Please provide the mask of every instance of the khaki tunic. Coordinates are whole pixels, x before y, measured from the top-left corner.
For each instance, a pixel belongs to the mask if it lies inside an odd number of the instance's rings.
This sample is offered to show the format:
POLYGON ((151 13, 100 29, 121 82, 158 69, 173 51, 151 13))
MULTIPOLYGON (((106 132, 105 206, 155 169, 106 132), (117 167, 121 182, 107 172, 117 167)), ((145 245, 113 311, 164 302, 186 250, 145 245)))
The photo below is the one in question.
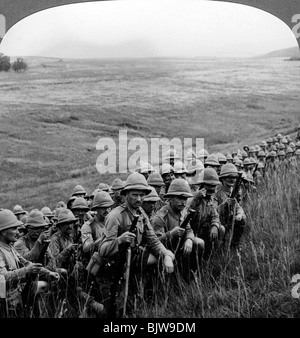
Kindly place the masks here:
POLYGON ((139 214, 139 219, 137 223, 137 230, 136 237, 137 245, 143 247, 147 246, 147 250, 156 257, 167 255, 168 252, 164 245, 160 241, 156 235, 150 222, 145 212, 140 208, 137 210, 132 210, 128 204, 124 202, 124 204, 113 209, 107 216, 105 223, 107 230, 107 232, 99 247, 99 252, 102 257, 115 258, 119 251, 118 237, 123 233, 130 230, 134 214, 139 214))
MULTIPOLYGON (((171 250, 175 249, 176 245, 178 242, 178 238, 172 238, 170 231, 181 224, 184 218, 185 211, 181 212, 180 214, 176 214, 171 207, 169 203, 163 207, 154 215, 152 219, 152 223, 154 230, 156 234, 160 240, 167 248, 171 250)), ((183 237, 185 239, 191 239, 193 242, 194 236, 193 229, 192 231, 191 227, 189 223, 186 228, 186 231, 183 237)))

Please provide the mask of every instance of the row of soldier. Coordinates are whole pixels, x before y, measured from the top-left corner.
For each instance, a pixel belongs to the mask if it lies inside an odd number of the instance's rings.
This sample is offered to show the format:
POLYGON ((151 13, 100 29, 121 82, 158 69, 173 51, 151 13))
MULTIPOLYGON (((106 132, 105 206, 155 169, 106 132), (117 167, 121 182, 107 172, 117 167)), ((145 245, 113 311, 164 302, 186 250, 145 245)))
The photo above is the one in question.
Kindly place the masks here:
POLYGON ((2 316, 21 317, 34 313, 39 316, 35 301, 40 295, 47 294, 53 307, 50 316, 54 315, 56 303, 63 297, 69 299, 80 299, 89 315, 112 317, 126 312, 128 288, 130 282, 130 290, 137 290, 131 285, 138 275, 150 290, 153 280, 149 281, 160 269, 166 273, 172 273, 176 267, 186 282, 190 282, 195 273, 200 273, 203 265, 218 250, 240 250, 247 224, 244 206, 264 178, 265 174, 295 166, 300 162, 300 142, 293 143, 291 138, 279 135, 262 142, 259 146, 247 147, 228 154, 209 154, 204 148, 199 154, 189 151, 184 165, 174 148, 168 151, 158 173, 149 163, 142 163, 133 174, 128 175, 126 182, 116 177, 111 186, 102 182, 90 196, 81 185, 76 185, 67 203, 60 201, 53 210, 46 206, 40 210, 34 209, 28 213, 18 204, 12 210, 0 210, 0 291, 2 316), (124 271, 127 267, 130 279, 126 280, 124 271), (126 260, 130 249, 131 261, 126 260))

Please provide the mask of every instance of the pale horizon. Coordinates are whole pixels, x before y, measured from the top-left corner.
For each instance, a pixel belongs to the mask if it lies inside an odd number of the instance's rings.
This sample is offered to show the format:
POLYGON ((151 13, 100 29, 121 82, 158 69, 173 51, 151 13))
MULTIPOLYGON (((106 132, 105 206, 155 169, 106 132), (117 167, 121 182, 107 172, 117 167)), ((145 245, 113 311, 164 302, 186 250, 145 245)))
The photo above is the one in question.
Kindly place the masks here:
POLYGON ((132 58, 162 57, 255 57, 286 48, 298 47, 296 38, 288 26, 279 19, 268 13, 249 6, 220 2, 213 2, 198 0, 183 1, 179 0, 119 0, 115 1, 78 4, 62 6, 39 12, 22 20, 14 26, 6 33, 0 46, 0 52, 10 56, 33 56, 63 58, 132 58))

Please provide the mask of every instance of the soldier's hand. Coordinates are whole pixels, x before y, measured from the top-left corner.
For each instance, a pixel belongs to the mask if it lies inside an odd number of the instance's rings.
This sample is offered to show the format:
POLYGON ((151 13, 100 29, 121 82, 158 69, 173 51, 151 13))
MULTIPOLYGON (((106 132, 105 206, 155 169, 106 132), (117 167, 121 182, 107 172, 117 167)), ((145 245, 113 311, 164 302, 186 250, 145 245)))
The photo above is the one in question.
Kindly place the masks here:
POLYGON ((42 267, 42 264, 40 263, 34 263, 30 262, 30 263, 26 265, 26 270, 28 274, 38 274, 40 271, 42 267))
POLYGON ((216 226, 212 226, 210 230, 210 237, 211 241, 214 241, 218 239, 218 228, 216 226))
POLYGON ((51 231, 47 230, 42 232, 41 233, 39 236, 38 241, 41 243, 45 242, 43 241, 48 241, 50 238, 50 232, 51 231))
POLYGON ((118 237, 118 243, 121 244, 129 243, 130 244, 134 243, 134 241, 136 237, 136 235, 134 233, 127 231, 125 232, 118 237))
POLYGON ((53 280, 54 280, 58 281, 60 278, 60 277, 59 273, 55 272, 53 272, 53 271, 49 273, 49 277, 53 280))
POLYGON ((203 188, 199 190, 198 190, 196 194, 195 193, 195 198, 199 200, 204 199, 202 198, 206 197, 206 190, 207 189, 203 188))
POLYGON ((234 207, 234 206, 236 203, 236 199, 234 198, 229 198, 226 200, 226 204, 227 202, 228 206, 233 207, 234 207))
POLYGON ((77 243, 70 243, 67 247, 67 249, 71 251, 75 251, 77 249, 78 245, 77 243))
POLYGON ((174 227, 171 231, 170 229, 170 233, 171 237, 180 237, 185 233, 185 229, 183 228, 179 228, 181 227, 178 226, 174 227))
POLYGON ((237 220, 235 221, 241 221, 243 217, 242 214, 237 214, 235 219, 237 220))
POLYGON ((163 260, 164 266, 164 267, 167 273, 172 273, 174 270, 173 259, 169 255, 165 255, 164 258, 164 262, 163 260))
POLYGON ((189 255, 191 252, 193 247, 193 243, 192 239, 189 238, 185 241, 183 249, 183 254, 185 255, 189 255))

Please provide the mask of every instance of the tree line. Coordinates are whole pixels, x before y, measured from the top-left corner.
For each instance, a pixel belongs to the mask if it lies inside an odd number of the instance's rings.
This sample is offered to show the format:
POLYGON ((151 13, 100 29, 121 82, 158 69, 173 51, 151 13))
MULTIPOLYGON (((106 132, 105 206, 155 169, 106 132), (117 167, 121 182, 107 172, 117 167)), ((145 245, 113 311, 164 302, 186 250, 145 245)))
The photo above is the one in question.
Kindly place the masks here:
POLYGON ((7 72, 11 69, 18 73, 23 71, 24 72, 28 69, 28 65, 24 60, 23 58, 19 57, 15 61, 11 63, 10 58, 10 57, 5 55, 2 53, 0 53, 0 72, 3 71, 7 72))

